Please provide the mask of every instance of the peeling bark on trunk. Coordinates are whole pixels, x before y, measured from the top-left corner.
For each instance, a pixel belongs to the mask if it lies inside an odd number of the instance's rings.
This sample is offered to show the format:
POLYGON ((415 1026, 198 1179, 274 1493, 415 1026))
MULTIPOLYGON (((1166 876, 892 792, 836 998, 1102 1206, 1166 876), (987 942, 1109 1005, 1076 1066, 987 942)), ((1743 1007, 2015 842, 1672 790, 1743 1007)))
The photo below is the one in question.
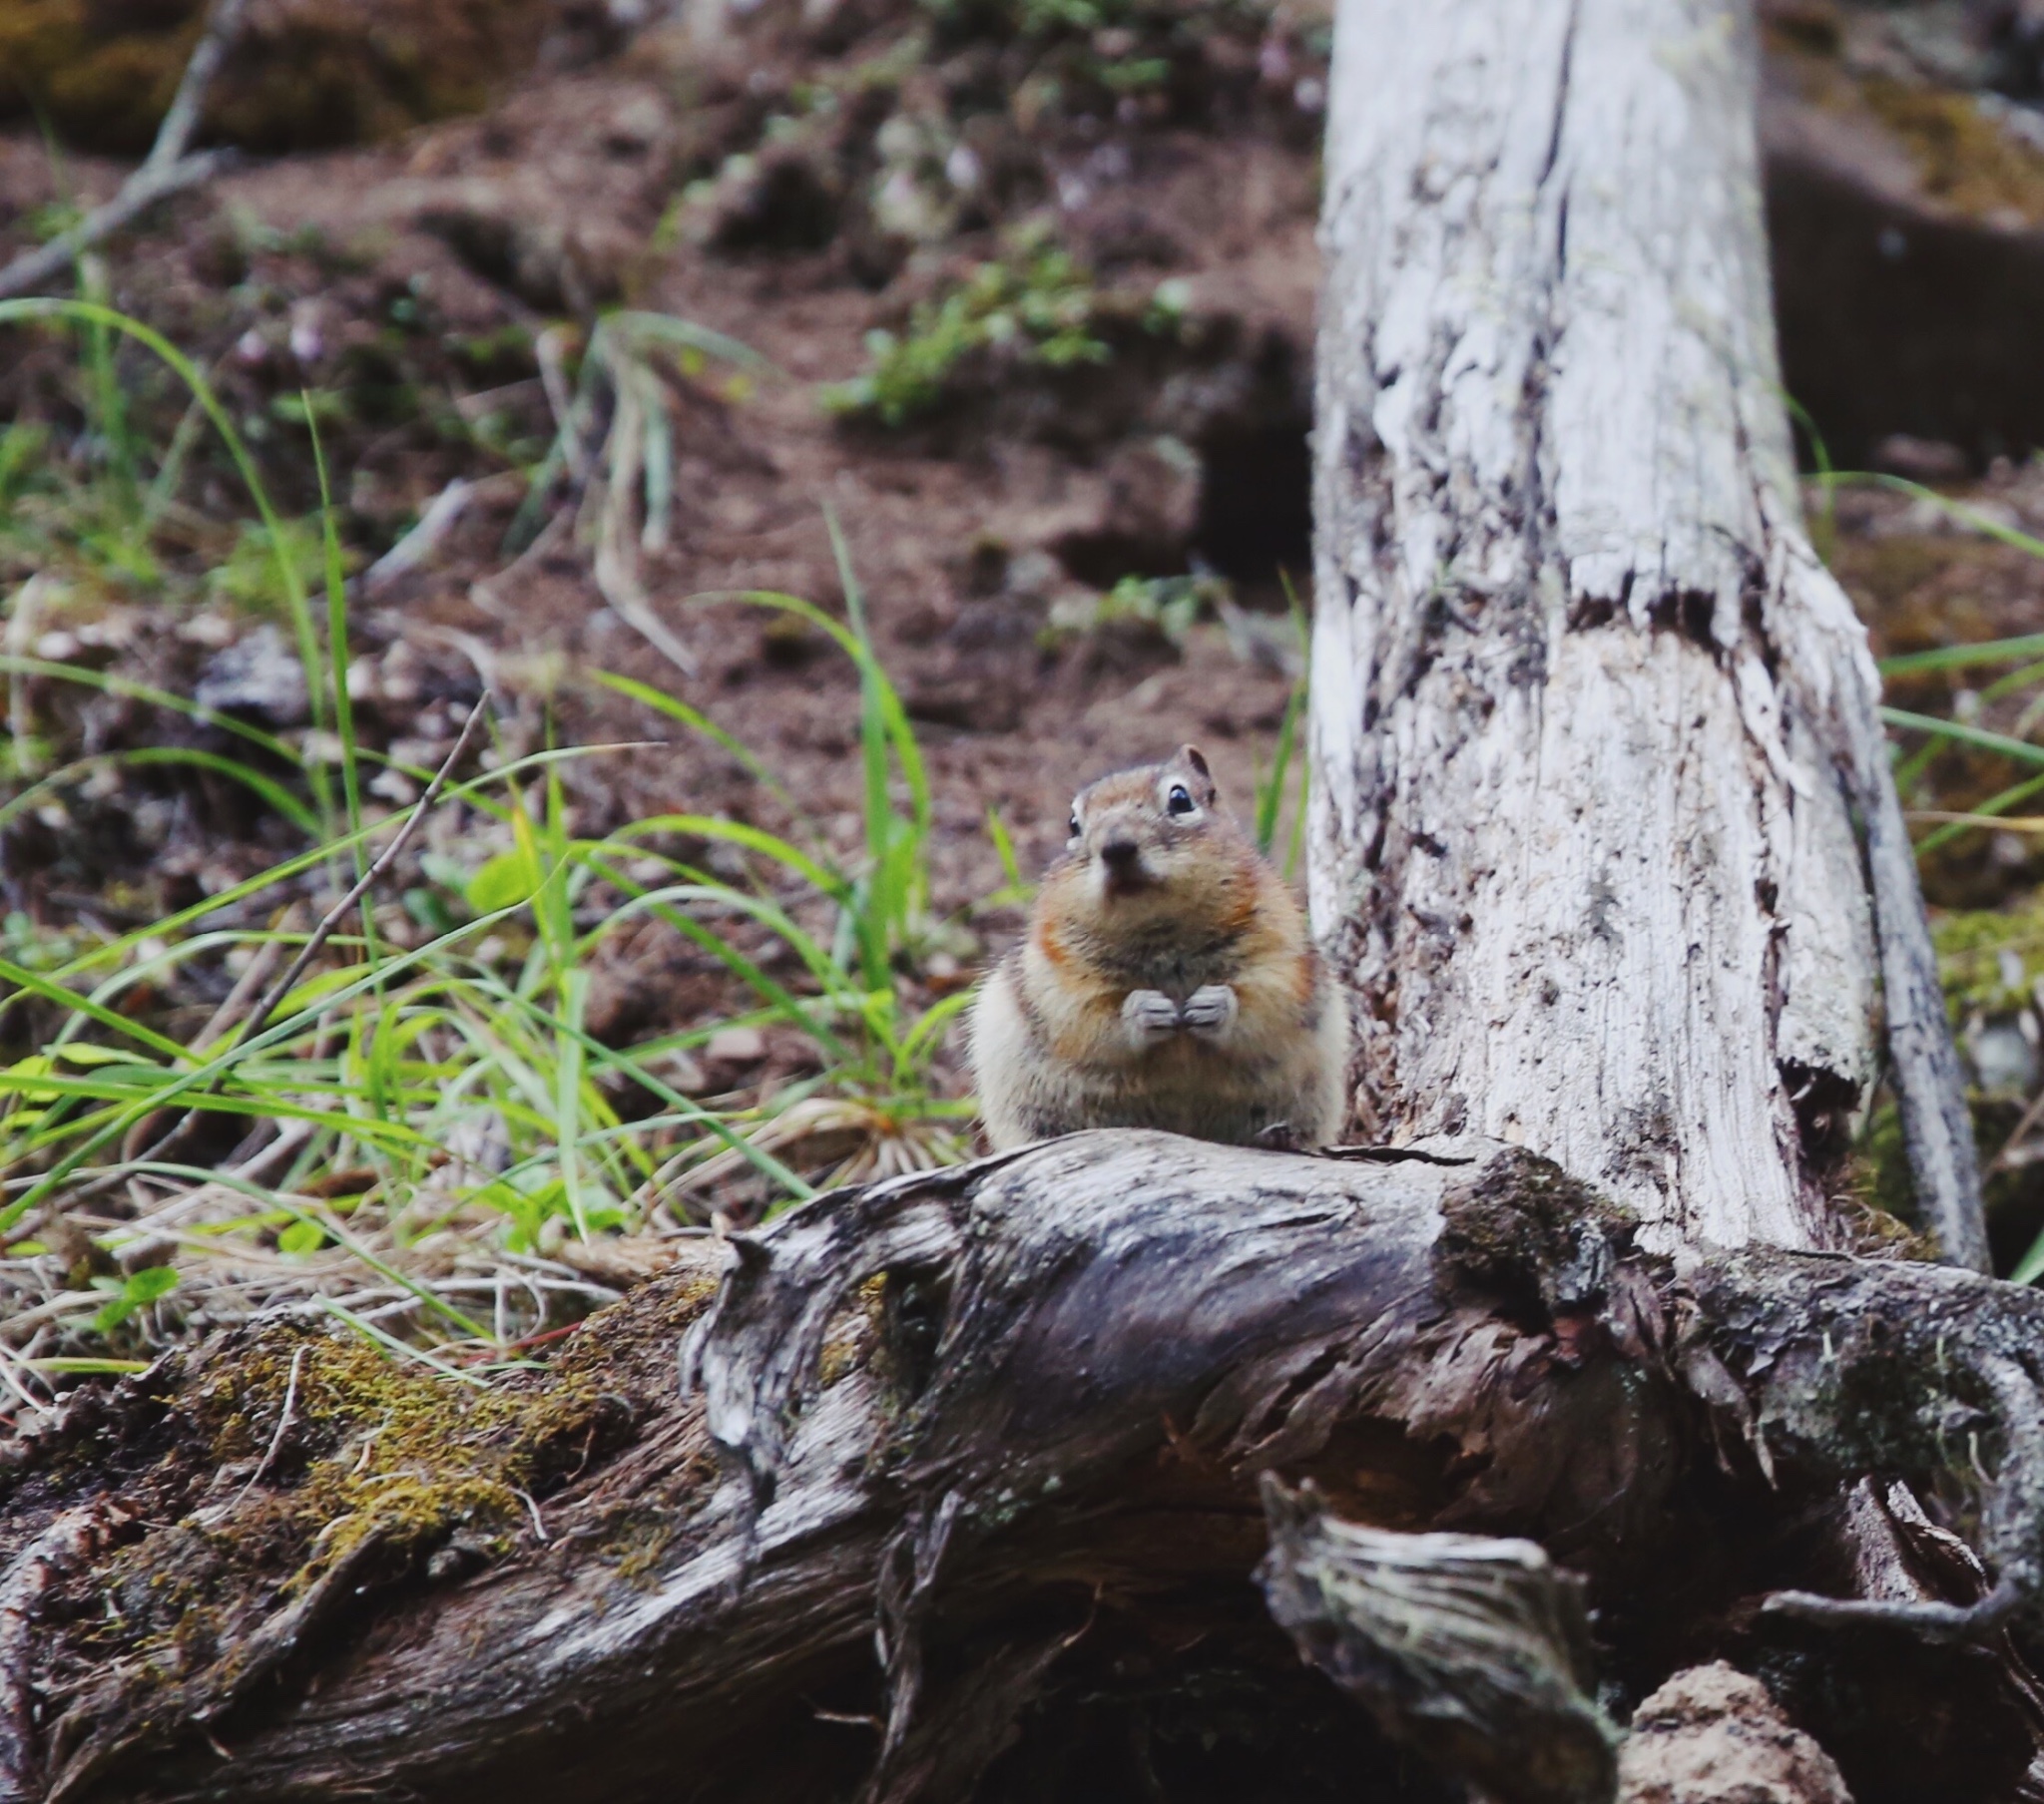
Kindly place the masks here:
POLYGON ((1803 536, 1776 358, 1758 181, 1752 20, 1731 0, 1343 1, 1330 92, 1317 427, 1312 911, 1362 999, 1359 1114, 1371 1133, 1487 1132, 1535 1147, 1639 1209, 1658 1243, 1838 1245, 1830 1196, 1850 1116, 1876 1077, 1876 972, 1923 1217, 1955 1263, 1986 1269, 1974 1154, 1920 902, 1874 712, 1878 686, 1860 627, 1803 536))

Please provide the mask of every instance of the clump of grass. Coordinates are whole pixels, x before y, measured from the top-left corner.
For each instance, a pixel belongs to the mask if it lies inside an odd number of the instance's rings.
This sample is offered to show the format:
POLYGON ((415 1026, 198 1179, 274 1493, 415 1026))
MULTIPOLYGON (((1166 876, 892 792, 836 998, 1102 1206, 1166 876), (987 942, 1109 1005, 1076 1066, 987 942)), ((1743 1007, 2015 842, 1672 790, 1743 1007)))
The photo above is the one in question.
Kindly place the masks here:
POLYGON ((1232 596, 1227 580, 1198 574, 1153 578, 1126 575, 1106 594, 1079 593, 1053 601, 1044 629, 1045 642, 1053 645, 1070 638, 1109 633, 1158 638, 1175 649, 1182 649, 1195 627, 1232 596))
MULTIPOLYGON (((210 419, 223 424, 231 411, 209 384, 202 395, 190 385, 197 366, 147 327, 107 305, 104 267, 89 256, 82 261, 79 302, 7 302, 0 320, 71 339, 75 359, 50 382, 76 423, 62 434, 46 421, 23 417, 0 428, 0 591, 37 580, 50 612, 91 615, 110 604, 186 605, 215 600, 240 611, 290 620, 317 583, 323 560, 320 516, 287 517, 262 490, 256 519, 220 517, 185 502, 210 419), (183 412, 160 453, 146 442, 141 420, 183 412)), ((245 479, 255 470, 244 434, 226 442, 245 479)), ((243 404, 244 427, 265 423, 243 404)), ((300 407, 303 396, 278 397, 300 407)))
MULTIPOLYGON (((1018 109, 1029 117, 1044 111, 1067 113, 1113 108, 1119 100, 1173 96, 1187 102, 1213 80, 1206 49, 1215 38, 1258 39, 1281 21, 1280 9, 1253 0, 923 0, 944 37, 986 36, 1013 41, 1031 52, 1031 67, 1020 87, 1018 109)), ((1324 58, 1329 34, 1324 25, 1305 33, 1309 52, 1324 58)))
MULTIPOLYGON (((0 1286, 23 1296, 9 1345, 30 1372, 108 1347, 115 1355, 266 1303, 313 1296, 366 1331, 394 1332, 443 1363, 499 1360, 571 1304, 607 1294, 550 1255, 613 1230, 675 1229, 709 1216, 721 1188, 743 1176, 771 1209, 812 1194, 817 1183, 879 1175, 962 1157, 971 1105, 935 1094, 934 1064, 963 992, 917 1009, 902 978, 927 932, 928 788, 904 715, 864 637, 793 597, 758 597, 749 603, 803 614, 861 663, 868 780, 867 860, 850 871, 766 830, 717 817, 655 816, 593 840, 569 831, 558 753, 541 753, 445 791, 511 841, 435 905, 451 926, 412 945, 387 912, 331 939, 331 957, 276 1000, 268 1022, 210 1045, 182 1046, 120 1011, 122 997, 193 962, 237 957, 273 966, 306 942, 302 926, 214 928, 211 923, 373 841, 376 822, 316 845, 229 895, 41 970, 0 960, 1 1007, 36 1005, 57 1028, 0 1074, 0 1231, 30 1227, 0 1266, 0 1286), (606 941, 650 915, 715 957, 753 1001, 750 1011, 624 1049, 603 1045, 587 1028, 592 975, 606 941), (793 1029, 813 1049, 812 1072, 767 1100, 705 1102, 679 1088, 672 1068, 733 1024, 793 1029), (242 1129, 219 1165, 194 1164, 175 1145, 185 1117, 242 1129), (758 883, 717 878, 661 843, 724 844, 763 872, 758 883), (112 1261, 158 1261, 73 1282, 54 1257, 82 1231, 112 1261), (744 928, 793 951, 802 976, 784 984, 747 946, 744 928)), ((608 684, 687 724, 717 733, 687 705, 624 677, 608 684)))
POLYGON ((870 417, 891 428, 933 412, 953 397, 964 366, 975 357, 1055 369, 1108 360, 1108 344, 1095 333, 1096 291, 1089 270, 1040 234, 1024 234, 1004 259, 979 263, 967 277, 934 300, 917 304, 905 334, 876 330, 867 336, 869 367, 862 375, 825 389, 824 405, 842 417, 870 417))
MULTIPOLYGON (((771 1212, 833 1183, 962 1157, 971 1104, 941 1095, 939 1053, 965 993, 927 997, 917 966, 946 929, 929 911, 929 778, 904 708, 874 651, 862 597, 839 541, 846 619, 783 594, 723 599, 797 619, 832 642, 858 671, 864 844, 843 862, 796 807, 788 834, 718 816, 658 815, 594 838, 573 831, 562 771, 608 747, 548 748, 471 775, 391 764, 426 795, 380 817, 365 804, 365 773, 382 759, 357 740, 348 697, 346 594, 330 508, 319 537, 324 608, 206 378, 145 328, 87 303, 33 303, 32 316, 81 318, 142 339, 176 369, 244 472, 305 670, 316 729, 339 747, 334 769, 291 742, 103 672, 9 653, 10 677, 119 689, 234 731, 287 773, 279 779, 213 751, 108 753, 35 776, 0 804, 0 826, 103 764, 175 757, 240 777, 305 834, 303 849, 201 903, 126 933, 40 934, 24 919, 0 934, 0 1030, 32 1049, 0 1070, 0 1388, 18 1409, 41 1408, 69 1375, 133 1368, 169 1339, 271 1308, 319 1309, 405 1356, 454 1371, 487 1373, 613 1292, 562 1254, 611 1232, 684 1231, 739 1197, 750 1212, 771 1212), (594 972, 616 936, 650 919, 663 923, 725 970, 736 1002, 732 1013, 625 1048, 589 1031, 594 972), (335 901, 429 805, 453 812, 487 856, 429 862, 405 903, 335 901), (801 1047, 791 1078, 770 1094, 705 1095, 693 1055, 732 1026, 766 1030, 801 1047), (184 1043, 155 1025, 147 998, 213 969, 236 978, 208 1030, 184 1043)), ((737 736, 686 702, 624 676, 597 680, 738 757, 771 790, 772 773, 737 736)), ((17 684, 10 726, 32 737, 17 684)))
MULTIPOLYGON (((1897 790, 1919 834, 1914 845, 1920 866, 1949 855, 1962 842, 1988 832, 2027 835, 2044 832, 2044 816, 2020 812, 2044 790, 2044 748, 2027 736, 2044 717, 2044 634, 1947 646, 1889 657, 1879 667, 1887 678, 1950 678, 1961 683, 1944 715, 1883 706, 1897 790), (1960 749, 2017 778, 1963 808, 1939 807, 1931 783, 1933 762, 1960 749), (2015 710, 2012 731, 1995 730, 1981 719, 1987 709, 2015 710)), ((1934 912, 1932 926, 1948 1010, 1973 1070, 1971 1106, 1981 1149, 1990 1226, 2002 1208, 2024 1208, 2022 1172, 2039 1154, 2034 1138, 2044 1103, 2034 1077, 2025 1085, 2040 1031, 2039 975, 2044 972, 2044 938, 2034 891, 2004 908, 1934 912)), ((1806 416, 1798 416, 1817 448, 1820 544, 1835 534, 1835 493, 1846 484, 1882 488, 1935 508, 1963 527, 2042 559, 2044 542, 1992 515, 1904 478, 1833 471, 1806 416)), ((1895 1107, 1878 1095, 1866 1112, 1856 1146, 1869 1197, 1894 1212, 1907 1213, 1907 1189, 1895 1107)), ((2040 1235, 2010 1273, 2024 1283, 2044 1275, 2044 1235, 2040 1235)))

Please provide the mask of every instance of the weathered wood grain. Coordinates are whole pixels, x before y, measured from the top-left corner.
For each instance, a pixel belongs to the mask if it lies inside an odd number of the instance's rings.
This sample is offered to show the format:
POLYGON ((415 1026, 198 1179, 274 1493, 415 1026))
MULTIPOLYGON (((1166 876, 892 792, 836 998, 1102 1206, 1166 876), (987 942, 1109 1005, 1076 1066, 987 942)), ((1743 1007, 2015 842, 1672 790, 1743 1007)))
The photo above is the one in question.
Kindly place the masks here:
MULTIPOLYGON (((1749 1624, 1718 1642, 1795 1647, 1820 1740, 1828 1696, 1875 1697, 1902 1750, 1876 1750, 1900 1774, 2021 1772, 2035 1727, 1977 1626, 1933 1669, 1855 1676, 1793 1614, 1757 1611, 1785 1534, 1812 1535, 1828 1498, 1869 1469, 1929 1484, 1979 1449, 2027 1448, 2044 1358, 2044 1298, 1959 1271, 1763 1248, 1671 1260, 1640 1249, 1638 1220, 1522 1150, 1478 1141, 1353 1163, 1116 1131, 819 1199, 753 1240, 687 1339, 688 1393, 673 1386, 672 1293, 651 1285, 585 1332, 642 1353, 631 1432, 587 1447, 523 1512, 477 1549, 450 1527, 395 1559, 355 1553, 339 1591, 305 1568, 312 1533, 276 1539, 293 1457, 250 1488, 177 1458, 179 1430, 248 1344, 181 1359, 84 1410, 0 1480, 0 1593, 42 1613, 36 1633, 2 1636, 0 1796, 81 1804, 393 1799, 718 1800, 792 1796, 1012 1800, 1062 1794, 1055 1760, 1093 1709, 1145 1713, 1225 1686, 1269 1736, 1254 1757, 1317 1799, 1305 1750, 1331 1744, 1390 1773, 1364 1714, 1294 1659, 1248 1582, 1267 1542, 1260 1475, 1314 1480, 1342 1519, 1376 1529, 1532 1537, 1589 1583, 1603 1673, 1659 1679, 1674 1608, 1749 1624), (281 1655, 253 1680, 236 1644, 185 1664, 140 1622, 125 1651, 99 1612, 101 1572, 131 1600, 190 1577, 196 1534, 236 1557, 213 1571, 211 1607, 253 1599, 281 1655), (281 1646, 315 1592, 329 1599, 315 1633, 281 1646)), ((1981 1550, 1988 1578, 2028 1582, 2040 1558, 2034 1461, 2011 1460, 1985 1493, 1981 1550)), ((1582 1774, 1587 1720, 1551 1682, 1477 1684, 1456 1655, 1442 1684, 1556 1735, 1552 1773, 1582 1774)), ((1422 1727, 1442 1714, 1404 1662, 1374 1702, 1422 1727)), ((1348 1625, 1343 1682, 1369 1685, 1367 1609, 1348 1625)), ((1455 1735, 1413 1734, 1454 1765, 1455 1735)))
POLYGON ((1956 1263, 1985 1268, 1974 1157, 1912 870, 1874 713, 1878 685, 1859 625, 1803 537, 1776 359, 1758 187, 1751 17, 1738 0, 1453 0, 1415 10, 1392 0, 1343 0, 1332 79, 1323 232, 1327 274, 1318 368, 1311 900, 1361 1000, 1360 1099, 1363 1123, 1398 1140, 1442 1131, 1492 1133, 1542 1150, 1640 1209, 1658 1242, 1837 1244, 1829 1197, 1849 1116, 1875 1077, 1880 975, 1889 1049, 1925 1219, 1956 1263))

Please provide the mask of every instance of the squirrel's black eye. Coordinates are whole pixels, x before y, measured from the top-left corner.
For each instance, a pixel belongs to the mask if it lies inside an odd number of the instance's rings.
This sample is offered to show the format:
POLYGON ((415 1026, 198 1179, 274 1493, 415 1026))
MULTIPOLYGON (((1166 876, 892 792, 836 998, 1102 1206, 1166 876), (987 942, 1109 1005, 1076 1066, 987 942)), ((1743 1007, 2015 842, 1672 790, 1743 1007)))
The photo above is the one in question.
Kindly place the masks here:
POLYGON ((1070 837, 1075 839, 1079 837, 1082 831, 1080 817, 1075 808, 1069 817, 1068 828, 1070 837))
POLYGON ((1195 804, 1189 791, 1183 784, 1172 786, 1167 799, 1167 809, 1173 815, 1186 815, 1194 811, 1195 804))

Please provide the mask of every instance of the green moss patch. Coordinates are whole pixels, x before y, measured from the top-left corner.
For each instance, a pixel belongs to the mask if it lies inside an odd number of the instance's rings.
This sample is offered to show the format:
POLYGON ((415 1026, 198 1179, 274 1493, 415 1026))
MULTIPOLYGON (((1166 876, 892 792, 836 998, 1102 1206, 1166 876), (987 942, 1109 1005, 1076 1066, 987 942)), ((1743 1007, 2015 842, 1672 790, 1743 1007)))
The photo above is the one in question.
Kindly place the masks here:
MULTIPOLYGON (((395 1359, 351 1333, 282 1321, 225 1335, 100 1398, 6 1485, 13 1510, 61 1510, 98 1497, 115 1529, 111 1551, 57 1585, 38 1619, 44 1690, 78 1697, 80 1719, 163 1725, 135 1731, 148 1743, 173 1740, 200 1709, 215 1714, 352 1609, 361 1595, 404 1579, 458 1578, 528 1542, 540 1501, 601 1470, 673 1392, 675 1340, 715 1291, 700 1270, 653 1282, 590 1320, 549 1367, 474 1386, 395 1359)), ((621 1576, 645 1583, 667 1547, 686 1497, 649 1512, 643 1499, 619 1501, 621 1576)), ((684 1462, 686 1481, 708 1487, 714 1466, 684 1462)))
MULTIPOLYGON (((519 71, 531 58, 554 8, 547 0, 453 0, 431 5, 385 4, 321 13, 308 5, 287 7, 274 22, 252 26, 224 71, 206 122, 208 134, 266 151, 309 148, 380 136, 483 105, 493 84, 519 71)), ((0 0, 0 114, 40 111, 66 141, 99 150, 134 153, 147 146, 174 92, 199 34, 201 0, 149 7, 111 6, 92 0, 0 0)))
POLYGON ((1910 152, 1927 195, 1975 219, 2015 216, 2024 225, 2044 221, 2044 156, 2028 148, 1984 114, 1971 94, 1872 77, 1860 85, 1867 106, 1910 152))

